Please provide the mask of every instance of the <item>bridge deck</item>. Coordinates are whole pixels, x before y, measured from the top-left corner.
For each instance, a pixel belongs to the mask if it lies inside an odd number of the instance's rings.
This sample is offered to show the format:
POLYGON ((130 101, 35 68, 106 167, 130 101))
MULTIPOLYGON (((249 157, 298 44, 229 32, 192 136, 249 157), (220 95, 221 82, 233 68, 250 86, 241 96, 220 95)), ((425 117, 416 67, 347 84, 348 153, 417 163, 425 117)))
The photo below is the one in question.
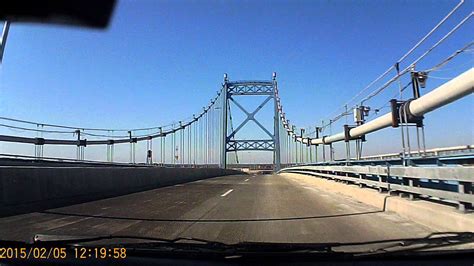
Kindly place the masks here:
POLYGON ((0 218, 0 234, 3 239, 28 239, 34 234, 98 235, 107 234, 125 234, 168 238, 183 237, 193 237, 232 243, 242 241, 293 242, 346 242, 418 237, 428 236, 431 230, 392 213, 383 212, 379 209, 356 201, 343 195, 306 186, 297 180, 290 177, 277 175, 237 175, 208 179, 101 200, 28 214, 0 218))

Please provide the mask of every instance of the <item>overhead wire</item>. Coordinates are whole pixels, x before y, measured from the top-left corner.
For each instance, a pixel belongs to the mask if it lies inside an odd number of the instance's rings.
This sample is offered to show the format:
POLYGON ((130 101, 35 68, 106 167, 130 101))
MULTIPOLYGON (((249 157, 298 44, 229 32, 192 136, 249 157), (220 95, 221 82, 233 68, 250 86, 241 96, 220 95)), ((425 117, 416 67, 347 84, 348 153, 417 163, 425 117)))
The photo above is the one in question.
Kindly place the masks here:
POLYGON ((39 132, 46 133, 65 134, 72 134, 75 132, 73 131, 62 131, 54 130, 36 129, 28 128, 16 126, 4 124, 0 124, 1 127, 5 127, 7 128, 20 130, 27 131, 39 132))
MULTIPOLYGON (((464 4, 464 0, 461 0, 444 18, 440 21, 421 39, 407 52, 397 60, 395 64, 388 68, 385 72, 378 76, 375 80, 370 83, 341 107, 342 108, 347 106, 361 95, 367 90, 387 75, 393 70, 395 69, 395 65, 401 63, 405 59, 413 52, 422 44, 439 28, 464 4)), ((337 119, 332 118, 333 122, 341 118, 340 114, 337 119)))
MULTIPOLYGON (((128 129, 122 128, 98 128, 88 127, 72 126, 55 124, 47 123, 37 122, 21 119, 6 117, 0 116, 0 120, 4 120, 7 121, 20 123, 34 125, 39 125, 47 127, 79 130, 90 131, 100 131, 104 132, 106 131, 123 132, 134 131, 132 132, 140 131, 144 131, 161 129, 171 127, 174 131, 176 123, 170 123, 165 125, 159 126, 139 128, 132 128, 128 129)), ((215 98, 211 99, 210 103, 206 109, 202 112, 197 116, 202 116, 205 112, 209 111, 209 109, 220 95, 223 89, 221 89, 215 98)), ((182 121, 187 121, 186 123, 192 122, 192 118, 187 118, 182 121)))
MULTIPOLYGON (((426 52, 398 74, 393 78, 387 82, 381 87, 373 92, 362 100, 361 104, 371 99, 377 95, 395 81, 402 76, 410 72, 412 66, 413 66, 426 56, 428 51, 429 52, 435 48, 447 38, 462 26, 468 19, 472 17, 473 13, 472 13, 466 17, 449 32, 444 36, 436 43, 426 52)), ((456 57, 464 52, 469 51, 469 48, 474 45, 474 42, 470 42, 461 48, 457 50, 439 63, 432 67, 428 69, 423 71, 428 73, 433 71, 438 70, 444 66, 456 57)), ((351 114, 352 112, 348 110, 342 113, 337 116, 329 123, 321 126, 323 130, 328 127, 331 127, 332 123, 333 123, 343 117, 351 114)), ((429 77, 440 79, 452 79, 447 77, 440 77, 429 75, 429 77)), ((314 134, 316 130, 313 130, 308 133, 308 135, 314 134)), ((402 89, 402 93, 411 83, 411 82, 402 89)), ((351 109, 355 108, 354 105, 351 109)))
POLYGON ((469 50, 470 47, 474 45, 474 42, 470 42, 462 48, 458 50, 454 53, 449 56, 441 62, 429 69, 423 71, 428 73, 434 71, 435 71, 439 69, 449 62, 457 56, 462 53, 469 50))

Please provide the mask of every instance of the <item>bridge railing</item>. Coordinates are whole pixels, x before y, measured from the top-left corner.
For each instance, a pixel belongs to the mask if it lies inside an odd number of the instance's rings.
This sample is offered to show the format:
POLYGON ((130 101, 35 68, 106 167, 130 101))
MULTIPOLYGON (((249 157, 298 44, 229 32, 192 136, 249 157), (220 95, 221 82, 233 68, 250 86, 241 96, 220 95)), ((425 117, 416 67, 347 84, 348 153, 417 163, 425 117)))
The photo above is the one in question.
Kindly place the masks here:
POLYGON ((293 166, 316 165, 383 165, 387 164, 396 165, 402 165, 406 163, 411 166, 424 165, 474 165, 474 145, 464 145, 462 146, 458 146, 428 149, 425 152, 421 151, 412 151, 409 156, 404 157, 402 153, 391 153, 376 155, 365 156, 360 158, 361 159, 352 158, 348 160, 344 158, 323 161, 291 163, 282 164, 282 168, 292 167, 293 166))
POLYGON ((134 164, 122 162, 110 162, 94 160, 82 160, 66 158, 54 157, 43 157, 39 158, 35 156, 22 155, 8 154, 0 154, 0 166, 4 165, 7 166, 53 166, 58 167, 65 166, 63 167, 74 166, 101 166, 108 167, 106 166, 121 167, 153 167, 176 168, 219 168, 219 164, 183 164, 161 163, 157 162, 153 163, 134 163, 134 164))
MULTIPOLYGON (((462 146, 458 146, 442 148, 428 149, 425 151, 412 151, 408 154, 411 156, 420 157, 428 157, 443 156, 455 154, 458 155, 474 153, 474 145, 464 145, 462 146)), ((359 160, 380 160, 393 159, 397 159, 402 157, 402 153, 391 153, 385 154, 368 156, 364 156, 359 160)))
POLYGON ((407 194, 409 199, 423 199, 446 203, 457 204, 459 210, 464 211, 467 209, 472 209, 474 202, 473 188, 474 176, 474 166, 423 166, 419 167, 407 166, 394 166, 390 165, 366 166, 355 165, 345 166, 344 165, 318 166, 312 166, 297 166, 286 168, 280 171, 284 173, 294 173, 305 174, 352 184, 357 184, 361 187, 369 187, 377 189, 381 192, 397 192, 402 196, 407 194))

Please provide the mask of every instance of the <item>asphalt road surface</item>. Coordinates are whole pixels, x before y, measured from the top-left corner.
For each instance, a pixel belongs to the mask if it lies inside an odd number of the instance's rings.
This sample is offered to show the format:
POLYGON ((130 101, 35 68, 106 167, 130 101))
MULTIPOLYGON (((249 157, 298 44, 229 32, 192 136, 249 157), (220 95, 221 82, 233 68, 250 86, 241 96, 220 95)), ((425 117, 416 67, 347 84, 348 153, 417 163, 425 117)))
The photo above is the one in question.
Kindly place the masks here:
POLYGON ((213 178, 111 198, 32 213, 0 218, 0 239, 17 240, 30 240, 34 234, 84 235, 104 235, 109 234, 132 235, 166 238, 189 237, 232 243, 245 241, 314 243, 329 242, 356 242, 403 238, 424 237, 431 233, 430 229, 407 220, 393 213, 386 212, 337 193, 321 190, 315 187, 309 187, 288 176, 274 175, 236 175, 213 178))

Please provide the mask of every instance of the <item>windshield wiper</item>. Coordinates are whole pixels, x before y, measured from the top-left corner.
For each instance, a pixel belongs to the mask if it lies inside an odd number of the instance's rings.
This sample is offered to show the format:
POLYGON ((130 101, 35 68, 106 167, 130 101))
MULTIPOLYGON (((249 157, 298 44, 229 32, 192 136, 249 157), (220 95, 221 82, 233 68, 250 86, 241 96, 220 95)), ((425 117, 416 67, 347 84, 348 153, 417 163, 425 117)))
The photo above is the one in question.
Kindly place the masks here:
POLYGON ((35 235, 34 240, 34 244, 51 244, 80 245, 83 243, 114 239, 141 240, 146 242, 112 243, 106 243, 110 245, 118 245, 138 251, 145 250, 148 252, 168 252, 170 251, 191 252, 195 251, 207 253, 215 253, 228 255, 269 254, 303 255, 332 254, 349 254, 355 256, 391 255, 415 253, 436 248, 441 248, 464 244, 474 243, 474 233, 470 232, 450 232, 448 233, 434 233, 422 238, 410 238, 348 243, 335 242, 323 243, 277 243, 255 242, 243 242, 232 244, 196 238, 180 237, 172 239, 124 235, 80 236, 45 235, 41 234, 35 235))
POLYGON ((310 244, 288 243, 243 242, 232 244, 190 237, 180 237, 172 239, 124 235, 79 236, 69 235, 54 235, 38 234, 33 237, 33 244, 39 244, 72 245, 76 246, 84 243, 115 239, 128 240, 142 240, 146 242, 108 243, 105 245, 120 246, 136 250, 159 251, 180 251, 184 252, 191 251, 196 251, 210 253, 231 254, 252 252, 253 253, 270 252, 274 253, 291 252, 308 252, 335 253, 331 248, 331 244, 322 243, 310 244))
POLYGON ((387 243, 387 245, 385 246, 370 250, 367 252, 363 252, 359 255, 386 255, 409 254, 417 253, 427 251, 434 251, 438 252, 443 251, 445 252, 460 251, 455 249, 447 250, 442 250, 439 248, 446 248, 466 244, 472 244, 469 248, 463 250, 465 251, 474 252, 474 232, 442 232, 440 233, 433 233, 423 238, 402 239, 370 242, 366 242, 366 244, 382 244, 387 243))
POLYGON ((74 244, 114 239, 122 239, 137 240, 152 241, 147 243, 163 243, 172 244, 186 241, 191 242, 217 246, 220 245, 224 246, 228 244, 220 242, 196 238, 186 237, 180 237, 172 239, 161 238, 140 236, 126 235, 110 235, 88 236, 66 235, 56 235, 40 234, 36 234, 33 238, 33 243, 43 243, 74 244))

